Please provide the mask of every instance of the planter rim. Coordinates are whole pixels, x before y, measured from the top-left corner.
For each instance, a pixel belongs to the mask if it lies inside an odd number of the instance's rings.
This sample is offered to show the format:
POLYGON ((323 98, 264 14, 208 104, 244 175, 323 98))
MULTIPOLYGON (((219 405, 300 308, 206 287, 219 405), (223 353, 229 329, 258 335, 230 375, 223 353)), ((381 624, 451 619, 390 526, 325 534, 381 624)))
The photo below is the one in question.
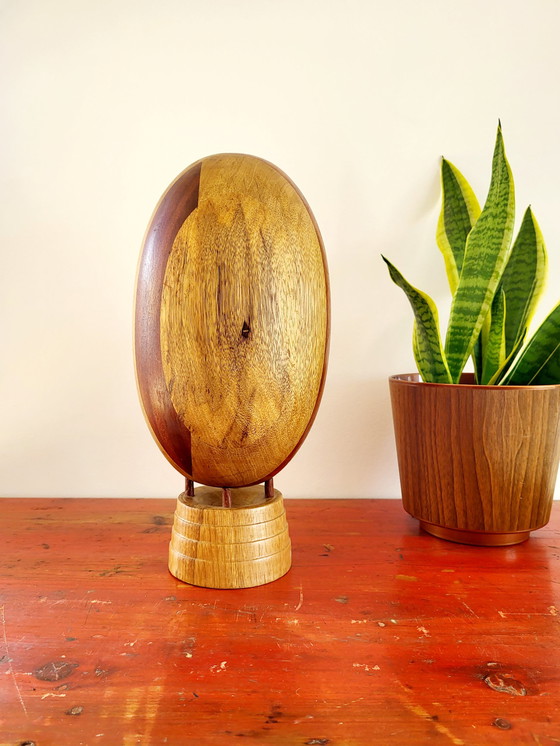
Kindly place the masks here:
POLYGON ((530 390, 539 390, 556 389, 560 388, 560 383, 556 384, 528 385, 484 385, 474 383, 474 374, 470 373, 463 374, 464 382, 458 383, 434 383, 422 381, 419 373, 409 373, 407 374, 398 374, 389 376, 389 382, 401 385, 415 386, 419 384, 424 387, 442 387, 456 389, 475 389, 479 390, 486 389, 495 391, 530 390))

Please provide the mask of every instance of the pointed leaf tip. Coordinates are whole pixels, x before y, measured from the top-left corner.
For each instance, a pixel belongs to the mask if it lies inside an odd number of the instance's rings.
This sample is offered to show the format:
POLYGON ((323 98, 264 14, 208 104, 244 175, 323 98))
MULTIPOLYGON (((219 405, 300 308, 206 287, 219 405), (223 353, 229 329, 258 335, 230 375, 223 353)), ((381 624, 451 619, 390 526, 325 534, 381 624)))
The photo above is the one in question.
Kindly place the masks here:
POLYGON ((432 299, 426 294, 411 285, 391 262, 385 259, 392 281, 404 291, 413 310, 415 318, 414 335, 414 354, 418 369, 424 381, 436 383, 451 383, 451 378, 441 344, 437 309, 432 299))
POLYGON ((467 236, 463 262, 452 304, 445 346, 445 353, 453 381, 457 381, 481 331, 502 275, 510 244, 514 220, 514 195, 512 175, 506 156, 502 134, 499 126, 493 154, 491 182, 485 205, 478 219, 467 236))

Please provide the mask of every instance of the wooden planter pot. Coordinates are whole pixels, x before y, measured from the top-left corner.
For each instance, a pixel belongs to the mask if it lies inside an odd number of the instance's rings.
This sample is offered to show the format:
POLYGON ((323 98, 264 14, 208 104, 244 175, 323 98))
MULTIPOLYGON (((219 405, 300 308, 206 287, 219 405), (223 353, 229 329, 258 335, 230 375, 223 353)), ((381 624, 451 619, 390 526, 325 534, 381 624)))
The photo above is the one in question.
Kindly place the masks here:
POLYGON ((472 374, 465 374, 460 385, 422 383, 418 374, 392 376, 389 380, 403 502, 405 510, 419 520, 422 528, 437 537, 468 544, 495 546, 517 544, 527 539, 531 531, 544 526, 549 519, 560 454, 560 385, 513 387, 475 385, 472 374))

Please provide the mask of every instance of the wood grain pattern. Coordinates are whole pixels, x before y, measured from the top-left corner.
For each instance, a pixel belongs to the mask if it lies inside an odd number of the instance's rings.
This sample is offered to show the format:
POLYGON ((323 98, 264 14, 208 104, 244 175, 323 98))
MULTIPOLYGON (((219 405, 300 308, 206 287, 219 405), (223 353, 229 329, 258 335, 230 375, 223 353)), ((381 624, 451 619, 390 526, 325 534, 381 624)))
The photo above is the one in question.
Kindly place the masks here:
POLYGON ((556 746, 560 735, 560 505, 554 505, 551 522, 523 545, 505 548, 474 548, 437 540, 423 533, 396 500, 285 500, 294 552, 292 571, 277 581, 252 590, 218 591, 184 585, 166 570, 167 547, 175 500, 3 499, 0 508, 0 745, 15 746, 27 741, 42 746, 227 746, 238 742, 282 746, 425 746, 432 743, 444 746, 556 746))
POLYGON ((390 384, 403 502, 406 510, 425 524, 425 528, 441 536, 471 543, 514 543, 528 538, 528 532, 544 525, 549 519, 560 454, 560 386, 514 387, 474 386, 472 375, 466 374, 462 385, 420 383, 418 374, 391 377, 390 384))
POLYGON ((205 486, 196 488, 192 497, 185 492, 178 497, 169 551, 169 570, 177 578, 188 583, 209 588, 247 588, 271 582, 283 576, 289 570, 291 563, 291 547, 282 494, 278 490, 268 499, 263 488, 258 486, 239 488, 231 491, 231 507, 223 507, 221 489, 205 486))
MULTIPOLYGON (((318 228, 303 197, 283 173, 267 162, 251 156, 230 154, 207 157, 184 173, 179 182, 197 198, 194 208, 177 188, 164 195, 161 205, 171 214, 183 216, 160 233, 150 229, 140 265, 136 311, 138 327, 149 330, 136 338, 138 380, 141 397, 154 437, 176 468, 195 481, 212 486, 238 487, 269 479, 292 457, 304 439, 315 416, 324 384, 329 334, 329 293, 325 256, 318 228), (147 302, 147 286, 154 286, 155 301, 147 302), (175 209, 178 200, 193 209, 175 209)), ((156 211, 156 224, 163 223, 156 211)))

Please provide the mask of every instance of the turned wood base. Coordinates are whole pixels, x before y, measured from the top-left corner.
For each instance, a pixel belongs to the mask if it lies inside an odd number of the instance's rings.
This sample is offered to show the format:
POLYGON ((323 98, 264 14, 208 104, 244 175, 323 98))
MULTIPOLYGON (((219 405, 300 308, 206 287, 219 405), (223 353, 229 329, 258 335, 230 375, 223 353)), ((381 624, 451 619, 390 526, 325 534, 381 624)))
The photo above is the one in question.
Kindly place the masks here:
POLYGON ((420 527, 428 533, 439 538, 454 542, 478 546, 508 546, 518 544, 527 540, 530 535, 530 531, 500 532, 490 532, 466 530, 446 527, 420 520, 420 527))
POLYGON ((175 577, 189 584, 205 587, 225 589, 244 588, 266 584, 283 576, 291 567, 291 546, 282 495, 276 488, 268 499, 262 485, 231 489, 232 508, 222 507, 222 489, 205 486, 196 487, 192 496, 183 493, 178 497, 169 551, 169 570, 175 577))

